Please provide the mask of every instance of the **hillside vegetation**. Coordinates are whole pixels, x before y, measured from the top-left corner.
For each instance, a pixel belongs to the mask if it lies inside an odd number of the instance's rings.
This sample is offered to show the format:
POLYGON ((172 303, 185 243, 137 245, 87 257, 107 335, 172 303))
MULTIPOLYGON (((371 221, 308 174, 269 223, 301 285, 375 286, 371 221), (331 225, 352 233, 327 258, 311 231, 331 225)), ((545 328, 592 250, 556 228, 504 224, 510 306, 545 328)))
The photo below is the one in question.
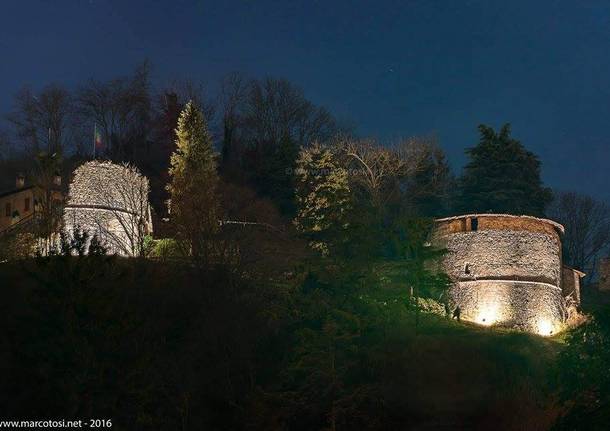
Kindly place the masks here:
MULTIPOLYGON (((16 98, 14 133, 19 136, 20 160, 0 161, 0 177, 28 169, 27 184, 35 185, 36 222, 21 231, 0 232, 1 406, 5 416, 17 418, 111 418, 115 430, 233 430, 474 429, 489 430, 606 429, 610 407, 610 312, 601 297, 587 303, 592 317, 587 325, 552 339, 476 327, 451 320, 447 314, 460 312, 449 300, 450 277, 441 270, 444 250, 432 240, 438 217, 479 212, 550 216, 565 226, 562 261, 586 273, 610 248, 610 208, 589 197, 553 192, 542 182, 540 159, 512 135, 509 123, 496 130, 480 124, 478 142, 466 150, 467 162, 460 176, 452 173, 450 161, 433 136, 404 138, 392 145, 356 135, 340 125, 327 110, 310 102, 300 89, 282 78, 244 81, 235 75, 223 83, 222 99, 214 107, 191 88, 151 90, 146 62, 130 78, 84 84, 73 97, 55 86, 16 98), (98 194, 147 196, 149 183, 154 239, 150 235, 147 204, 125 221, 118 216, 81 226, 69 223, 62 200, 51 198, 61 182, 65 192, 73 168, 90 158, 81 147, 69 152, 71 142, 61 138, 71 121, 50 130, 43 120, 49 112, 38 101, 45 95, 57 101, 61 111, 79 113, 80 124, 95 124, 95 158, 107 159, 149 179, 136 188, 101 182, 82 196, 87 208, 98 194), (127 260, 106 255, 117 230, 128 239, 127 260), (123 113, 114 123, 101 122, 117 112, 123 113), (37 143, 48 143, 46 154, 37 143)), ((21 215, 9 205, 4 208, 12 223, 19 223, 21 215)))
MULTIPOLYGON (((3 329, 0 358, 3 373, 0 404, 9 417, 112 417, 115 429, 455 429, 569 429, 588 420, 586 429, 601 429, 608 418, 608 322, 598 319, 586 327, 554 339, 473 327, 422 312, 418 317, 401 289, 380 288, 367 282, 339 285, 329 282, 328 273, 298 270, 289 281, 273 284, 245 280, 226 268, 202 270, 136 259, 127 260, 103 256, 57 257, 0 264, 1 321, 3 329)), ((608 316, 608 307, 601 306, 600 315, 608 316)))

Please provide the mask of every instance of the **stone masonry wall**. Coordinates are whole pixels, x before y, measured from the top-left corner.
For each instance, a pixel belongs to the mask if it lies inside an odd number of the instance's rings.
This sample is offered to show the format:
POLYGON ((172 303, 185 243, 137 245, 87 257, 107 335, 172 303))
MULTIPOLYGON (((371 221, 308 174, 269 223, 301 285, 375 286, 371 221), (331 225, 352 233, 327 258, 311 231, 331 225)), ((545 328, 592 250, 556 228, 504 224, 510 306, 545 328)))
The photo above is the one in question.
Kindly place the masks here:
POLYGON ((505 230, 482 230, 471 232, 461 232, 448 235, 445 245, 449 251, 445 257, 445 270, 452 279, 462 281, 475 280, 480 278, 491 279, 502 279, 543 282, 559 286, 561 281, 561 246, 558 239, 546 233, 505 230))
POLYGON ((91 161, 82 165, 75 170, 73 179, 69 187, 69 205, 88 205, 109 206, 142 214, 148 206, 148 194, 149 186, 146 178, 130 167, 109 162, 91 161))
POLYGON ((462 319, 485 325, 496 325, 515 328, 546 335, 560 331, 566 319, 565 302, 562 293, 562 268, 560 235, 564 227, 551 221, 527 216, 495 215, 483 214, 437 220, 434 242, 448 250, 442 261, 442 267, 454 282, 449 291, 449 298, 452 308, 460 307, 462 319))
MULTIPOLYGON (((117 218, 117 214, 110 211, 100 209, 78 208, 65 207, 64 212, 64 225, 67 231, 70 232, 79 229, 87 231, 90 236, 96 235, 103 245, 106 247, 109 254, 117 254, 123 256, 129 256, 134 246, 132 242, 133 238, 130 237, 117 218)), ((123 221, 128 224, 129 221, 126 216, 123 221)))
POLYGON ((70 231, 78 228, 88 231, 91 236, 95 233, 110 252, 127 256, 136 254, 144 235, 152 232, 152 225, 150 207, 148 201, 149 184, 147 179, 131 166, 114 164, 110 162, 92 161, 84 164, 75 170, 73 180, 70 185, 68 201, 64 213, 64 223, 66 230, 70 231))
POLYGON ((452 307, 459 306, 462 311, 462 319, 484 325, 498 325, 546 335, 559 332, 566 317, 565 308, 561 291, 558 287, 543 283, 538 283, 506 281, 482 281, 457 282, 449 291, 450 303, 452 307))
POLYGON ((570 267, 564 266, 562 269, 562 294, 564 297, 569 297, 573 300, 576 305, 580 305, 580 287, 581 273, 570 267))

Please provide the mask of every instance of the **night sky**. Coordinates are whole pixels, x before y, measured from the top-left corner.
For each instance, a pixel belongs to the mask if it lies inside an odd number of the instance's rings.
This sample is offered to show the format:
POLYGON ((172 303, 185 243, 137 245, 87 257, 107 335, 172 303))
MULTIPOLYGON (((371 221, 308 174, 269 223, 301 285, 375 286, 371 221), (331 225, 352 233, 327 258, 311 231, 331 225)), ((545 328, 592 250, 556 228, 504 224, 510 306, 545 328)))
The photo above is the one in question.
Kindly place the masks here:
POLYGON ((497 127, 506 121, 513 124, 513 135, 542 158, 544 182, 553 187, 586 192, 610 202, 608 182, 610 127, 610 2, 450 1, 355 2, 334 0, 301 2, 279 1, 144 1, 28 1, 6 0, 0 4, 0 113, 9 111, 14 93, 27 83, 36 89, 52 81, 73 87, 91 77, 102 79, 130 73, 146 57, 153 63, 153 81, 158 87, 175 78, 199 80, 214 88, 226 72, 241 71, 246 77, 283 76, 303 88, 308 98, 329 108, 336 116, 357 126, 357 134, 391 141, 403 136, 435 133, 458 171, 464 161, 463 149, 477 142, 477 125, 483 122, 497 127))

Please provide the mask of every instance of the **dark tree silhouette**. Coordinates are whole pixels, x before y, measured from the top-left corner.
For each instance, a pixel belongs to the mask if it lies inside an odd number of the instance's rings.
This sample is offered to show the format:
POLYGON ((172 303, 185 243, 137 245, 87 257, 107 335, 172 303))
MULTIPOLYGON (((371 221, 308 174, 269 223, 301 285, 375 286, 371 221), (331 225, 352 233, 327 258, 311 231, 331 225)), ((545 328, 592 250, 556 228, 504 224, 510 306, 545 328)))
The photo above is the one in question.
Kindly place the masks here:
POLYGON ((29 88, 23 88, 16 94, 13 111, 7 117, 8 121, 14 126, 16 136, 23 149, 32 154, 36 154, 40 151, 45 151, 50 154, 55 153, 61 154, 65 148, 72 140, 74 132, 74 110, 72 96, 66 89, 56 83, 47 86, 37 94, 33 93, 29 88))
POLYGON ((510 124, 506 124, 496 133, 491 127, 484 125, 479 125, 480 141, 476 146, 465 150, 470 159, 463 172, 460 182, 458 209, 465 213, 475 212, 479 213, 484 212, 533 215, 542 216, 547 205, 552 199, 551 191, 543 186, 540 176, 541 164, 536 155, 529 151, 517 140, 511 137, 510 124))
POLYGON ((145 61, 137 67, 132 76, 118 78, 105 82, 91 80, 77 91, 76 102, 76 109, 86 137, 91 135, 95 126, 101 135, 104 153, 97 156, 107 156, 116 161, 124 161, 137 162, 142 158, 140 154, 145 147, 148 139, 148 132, 152 110, 149 75, 150 71, 149 63, 145 61))
POLYGON ((592 280, 595 267, 595 260, 607 250, 610 245, 610 208, 605 203, 598 201, 587 195, 582 195, 572 192, 560 192, 555 194, 554 199, 547 212, 547 216, 563 224, 566 230, 563 240, 563 258, 566 263, 589 274, 588 280, 592 280))
MULTIPOLYGON (((276 202, 284 212, 291 212, 293 208, 294 186, 291 171, 294 167, 300 147, 309 145, 315 141, 325 142, 337 132, 336 122, 332 116, 325 108, 316 106, 304 97, 303 91, 286 80, 269 78, 262 81, 252 81, 249 86, 245 104, 242 124, 243 142, 240 146, 244 151, 242 164, 247 174, 246 180, 255 188, 260 195, 270 198, 276 202)), ((237 145, 233 139, 232 146, 237 145)))

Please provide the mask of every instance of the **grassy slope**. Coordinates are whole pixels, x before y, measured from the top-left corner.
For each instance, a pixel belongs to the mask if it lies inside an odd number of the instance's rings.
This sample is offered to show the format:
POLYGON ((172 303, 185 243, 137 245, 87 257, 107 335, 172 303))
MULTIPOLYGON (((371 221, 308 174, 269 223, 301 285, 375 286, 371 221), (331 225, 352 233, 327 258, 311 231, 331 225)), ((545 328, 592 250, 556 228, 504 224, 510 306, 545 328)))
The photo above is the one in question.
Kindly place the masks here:
POLYGON ((417 336, 413 337, 413 322, 405 322, 405 327, 396 335, 414 340, 412 346, 406 352, 413 371, 395 377, 414 391, 413 401, 419 406, 414 410, 422 412, 422 422, 431 426, 467 426, 479 429, 548 429, 560 411, 555 402, 554 386, 555 378, 555 361, 563 345, 560 338, 550 339, 508 331, 502 331, 449 321, 432 315, 422 315, 417 336))

